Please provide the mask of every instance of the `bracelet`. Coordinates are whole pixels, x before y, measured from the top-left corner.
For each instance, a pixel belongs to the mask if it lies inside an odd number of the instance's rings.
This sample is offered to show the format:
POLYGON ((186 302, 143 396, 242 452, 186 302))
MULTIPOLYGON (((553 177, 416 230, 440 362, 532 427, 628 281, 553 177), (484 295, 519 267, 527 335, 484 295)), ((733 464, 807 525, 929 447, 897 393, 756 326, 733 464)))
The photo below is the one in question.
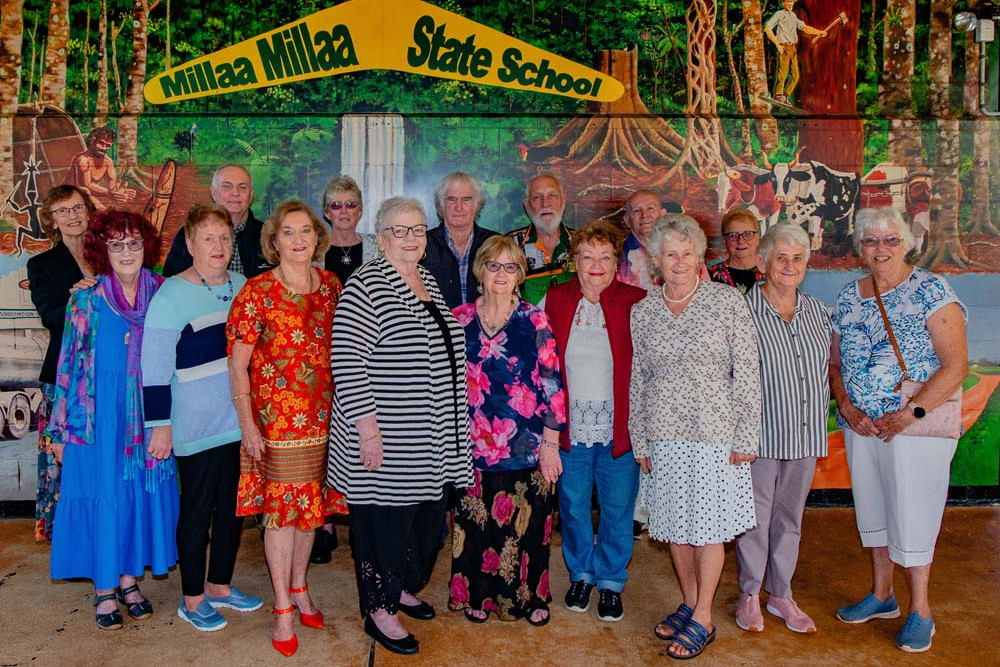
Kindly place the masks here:
POLYGON ((361 444, 375 439, 381 437, 381 433, 377 430, 374 434, 365 438, 359 438, 359 445, 361 444))
POLYGON ((549 441, 543 441, 541 444, 542 447, 546 447, 555 449, 559 449, 561 445, 557 442, 549 441))
POLYGON ((237 400, 241 398, 250 396, 249 392, 241 394, 235 395, 231 397, 231 402, 235 402, 237 400))

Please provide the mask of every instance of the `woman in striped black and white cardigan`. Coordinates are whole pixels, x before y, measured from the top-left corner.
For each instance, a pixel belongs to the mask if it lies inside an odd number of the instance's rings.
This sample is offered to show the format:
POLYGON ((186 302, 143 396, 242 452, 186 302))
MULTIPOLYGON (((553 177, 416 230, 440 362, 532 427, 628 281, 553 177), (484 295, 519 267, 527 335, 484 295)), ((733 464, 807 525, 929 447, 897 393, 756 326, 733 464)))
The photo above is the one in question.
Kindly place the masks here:
POLYGON ((350 279, 336 311, 332 342, 335 394, 330 431, 329 484, 346 495, 353 527, 353 551, 361 609, 365 617, 365 631, 391 652, 416 653, 420 645, 400 624, 396 611, 424 621, 435 616, 432 606, 414 597, 429 580, 440 544, 449 487, 469 485, 472 472, 469 442, 463 330, 449 310, 431 274, 417 264, 426 247, 426 215, 418 199, 391 198, 382 204, 376 218, 376 239, 381 257, 364 265, 350 279))

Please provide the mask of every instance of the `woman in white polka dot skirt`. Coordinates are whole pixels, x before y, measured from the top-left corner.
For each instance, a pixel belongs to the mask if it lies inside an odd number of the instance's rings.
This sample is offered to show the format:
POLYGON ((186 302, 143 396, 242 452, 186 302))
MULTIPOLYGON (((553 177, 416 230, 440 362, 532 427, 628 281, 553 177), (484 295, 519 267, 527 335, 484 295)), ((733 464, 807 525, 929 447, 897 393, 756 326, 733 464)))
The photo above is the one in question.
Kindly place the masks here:
POLYGON ((666 655, 684 660, 700 653, 716 636, 710 612, 724 562, 724 544, 756 525, 749 464, 756 458, 761 421, 761 398, 758 351, 750 312, 740 291, 726 285, 701 281, 699 274, 707 241, 697 222, 685 215, 666 215, 655 223, 647 244, 653 269, 664 278, 663 289, 652 292, 633 308, 631 324, 634 352, 630 397, 630 427, 634 455, 644 470, 652 472, 649 537, 668 542, 684 601, 655 628, 657 636, 670 642, 666 655))

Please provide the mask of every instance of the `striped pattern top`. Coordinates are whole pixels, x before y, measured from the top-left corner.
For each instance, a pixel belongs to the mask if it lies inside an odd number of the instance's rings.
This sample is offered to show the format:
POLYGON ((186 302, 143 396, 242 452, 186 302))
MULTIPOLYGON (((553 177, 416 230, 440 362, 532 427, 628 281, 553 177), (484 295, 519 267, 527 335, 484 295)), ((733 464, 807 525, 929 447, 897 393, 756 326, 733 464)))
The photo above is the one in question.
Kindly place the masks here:
POLYGON ((335 314, 332 341, 332 361, 335 389, 329 441, 328 484, 347 496, 348 503, 399 506, 440 499, 447 483, 464 487, 472 483, 472 461, 469 437, 463 330, 448 308, 435 281, 427 269, 419 268, 424 284, 448 326, 452 355, 432 314, 417 299, 391 264, 380 258, 363 265, 349 280, 335 314), (356 420, 375 414, 382 435, 384 454, 382 466, 372 472, 361 466, 356 420))
POLYGON ((830 395, 828 379, 828 365, 832 331, 830 315, 825 305, 817 299, 799 291, 792 322, 787 322, 765 298, 758 285, 751 289, 746 297, 756 329, 761 368, 763 404, 760 457, 778 459, 792 459, 827 456, 827 423, 830 395))
MULTIPOLYGON (((202 285, 174 276, 166 280, 151 301, 144 323, 143 343, 141 356, 145 426, 171 425, 174 452, 178 456, 186 456, 241 439, 237 416, 231 401, 226 349, 225 325, 232 301, 223 302, 202 285)), ((234 294, 247 282, 245 276, 230 271, 234 294)), ((227 286, 212 287, 216 294, 227 294, 227 286)))

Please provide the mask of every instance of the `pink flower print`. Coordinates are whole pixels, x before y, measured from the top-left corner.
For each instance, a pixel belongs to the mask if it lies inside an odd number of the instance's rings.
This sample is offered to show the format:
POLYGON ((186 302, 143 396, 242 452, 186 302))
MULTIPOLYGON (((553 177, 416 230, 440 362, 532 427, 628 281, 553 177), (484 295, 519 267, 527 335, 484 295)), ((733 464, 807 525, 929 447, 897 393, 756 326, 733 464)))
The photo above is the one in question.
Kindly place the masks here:
POLYGON ((553 520, 553 516, 551 513, 547 518, 544 525, 543 534, 543 545, 549 544, 551 536, 553 520))
POLYGON ((522 582, 527 580, 528 574, 528 562, 529 558, 526 552, 521 555, 522 557, 520 567, 520 579, 522 582))
POLYGON ((463 605, 468 603, 469 599, 469 591, 468 589, 469 583, 467 578, 459 574, 455 574, 451 580, 450 585, 450 601, 453 606, 463 605))
POLYGON ((494 612, 494 613, 498 611, 497 604, 490 598, 488 598, 483 601, 482 610, 485 611, 494 612))
POLYGON ((474 470, 474 478, 472 487, 467 487, 467 495, 473 497, 478 498, 482 498, 481 472, 477 469, 474 470))
POLYGON ((516 431, 516 423, 510 419, 493 418, 492 422, 480 412, 476 412, 470 428, 470 434, 475 446, 473 452, 473 458, 483 458, 488 465, 494 465, 501 460, 509 458, 510 454, 509 440, 516 431))
POLYGON ((561 424, 566 424, 566 398, 564 389, 560 389, 549 399, 549 408, 554 414, 558 423, 561 424))
POLYGON ((501 332, 492 338, 480 337, 481 347, 478 355, 480 359, 484 359, 491 357, 498 359, 506 352, 505 344, 507 340, 507 336, 506 332, 501 332))
POLYGON ((492 516, 499 526, 503 526, 508 524, 512 518, 515 510, 513 499, 507 493, 500 491, 494 496, 491 512, 492 516))
POLYGON ((544 310, 537 310, 530 315, 530 320, 534 326, 536 331, 546 329, 550 329, 550 323, 547 314, 544 310))
POLYGON ((487 573, 492 574, 496 574, 500 567, 501 561, 500 556, 496 551, 491 548, 487 548, 483 553, 481 571, 487 573))
POLYGON ((556 346, 554 338, 550 337, 545 340, 544 345, 539 349, 538 353, 539 365, 550 368, 558 369, 559 362, 556 350, 556 346))
POLYGON ((473 320, 475 316, 475 304, 466 304, 453 310, 454 315, 463 328, 469 325, 473 320))
POLYGON ((532 389, 519 382, 512 385, 504 385, 509 397, 508 404, 519 414, 526 419, 533 416, 537 407, 537 401, 535 393, 532 389))
POLYGON ((542 600, 547 600, 550 594, 549 587, 549 573, 547 569, 541 575, 536 591, 537 597, 542 600))
POLYGON ((470 405, 476 408, 483 406, 486 394, 490 393, 490 385, 489 378, 483 370, 481 363, 475 363, 471 361, 467 361, 467 399, 470 405))

